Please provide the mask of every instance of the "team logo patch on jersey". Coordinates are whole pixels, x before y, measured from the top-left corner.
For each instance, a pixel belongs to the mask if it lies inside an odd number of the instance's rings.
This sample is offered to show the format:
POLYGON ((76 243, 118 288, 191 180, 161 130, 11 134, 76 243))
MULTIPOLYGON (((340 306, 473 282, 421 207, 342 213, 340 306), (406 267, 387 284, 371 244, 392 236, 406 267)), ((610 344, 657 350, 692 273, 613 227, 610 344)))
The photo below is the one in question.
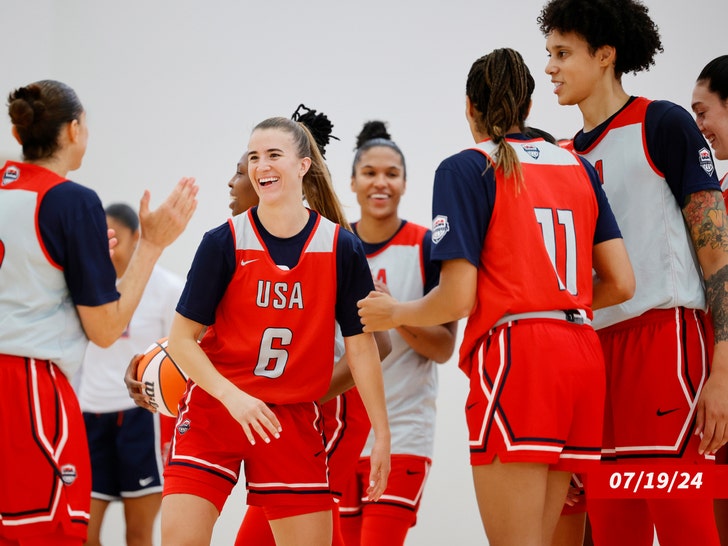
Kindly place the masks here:
POLYGON ((540 149, 536 146, 532 144, 524 144, 520 146, 522 147, 522 149, 534 159, 538 159, 540 154, 540 149))
POLYGON ((447 216, 439 215, 433 219, 432 226, 432 241, 436 244, 443 239, 443 238, 449 231, 449 224, 447 216))
POLYGON ((20 170, 15 166, 11 165, 6 169, 2 179, 2 186, 6 185, 18 179, 20 175, 20 170))
POLYGON ((75 465, 71 464, 66 464, 60 467, 61 474, 61 478, 64 484, 70 485, 74 482, 77 477, 77 471, 75 465))
POLYGON ((177 426, 177 430, 180 435, 185 434, 190 428, 191 424, 189 420, 190 419, 185 419, 184 421, 177 426))
POLYGON ((705 171, 710 177, 715 170, 713 162, 709 150, 704 147, 699 150, 699 159, 700 165, 705 171))

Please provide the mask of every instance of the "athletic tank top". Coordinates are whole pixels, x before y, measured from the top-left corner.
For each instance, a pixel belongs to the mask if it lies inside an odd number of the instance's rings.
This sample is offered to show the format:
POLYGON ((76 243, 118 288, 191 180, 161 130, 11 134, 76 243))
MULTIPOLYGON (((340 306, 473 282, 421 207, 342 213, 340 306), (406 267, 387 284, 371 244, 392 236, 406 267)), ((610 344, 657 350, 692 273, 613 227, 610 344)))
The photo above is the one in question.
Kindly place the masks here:
POLYGON ((598 139, 581 154, 597 169, 623 237, 635 273, 636 289, 633 298, 621 304, 595 311, 594 327, 598 329, 638 316, 651 309, 683 306, 696 309, 706 309, 702 275, 680 206, 665 179, 650 160, 645 137, 645 116, 650 100, 638 97, 612 120, 598 139))
MULTIPOLYGON (((477 274, 477 298, 474 310, 468 319, 460 352, 461 366, 469 374, 471 355, 487 332, 504 315, 538 311, 583 309, 591 319, 592 289, 592 252, 595 228, 599 212, 596 197, 587 172, 574 154, 555 146, 507 139, 518 155, 524 176, 519 192, 514 179, 506 179, 501 171, 495 172, 496 194, 495 203, 484 241, 477 274)), ((488 139, 474 148, 488 157, 494 165, 495 144, 488 139)))
POLYGON ((282 404, 318 400, 328 389, 333 371, 336 291, 336 247, 339 226, 319 216, 296 266, 291 269, 282 269, 273 262, 249 212, 230 218, 228 224, 233 232, 236 248, 236 270, 216 311, 215 322, 208 329, 201 343, 202 348, 219 371, 244 391, 268 403, 282 404))
POLYGON ((73 303, 61 267, 52 261, 41 239, 38 223, 38 209, 45 194, 52 188, 67 180, 46 169, 32 164, 9 162, 0 171, 0 288, 0 353, 53 361, 70 379, 81 364, 88 341, 73 303))

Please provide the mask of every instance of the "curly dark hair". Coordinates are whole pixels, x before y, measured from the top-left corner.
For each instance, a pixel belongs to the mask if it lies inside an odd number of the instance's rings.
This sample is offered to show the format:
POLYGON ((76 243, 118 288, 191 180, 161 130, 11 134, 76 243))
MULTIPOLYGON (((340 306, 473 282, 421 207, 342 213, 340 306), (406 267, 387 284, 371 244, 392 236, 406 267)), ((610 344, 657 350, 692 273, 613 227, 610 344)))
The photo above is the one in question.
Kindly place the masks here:
POLYGON ((648 8, 637 0, 552 0, 545 5, 537 19, 540 29, 545 36, 555 30, 561 33, 575 32, 586 40, 593 54, 601 46, 609 45, 616 49, 616 57, 615 72, 618 78, 625 73, 636 73, 650 68, 655 63, 654 56, 663 50, 658 27, 648 15, 648 8))
POLYGON ((325 158, 326 147, 331 139, 340 140, 331 134, 333 128, 333 124, 323 112, 319 113, 314 109, 310 109, 301 103, 291 117, 292 120, 303 124, 309 129, 315 140, 321 154, 325 158))

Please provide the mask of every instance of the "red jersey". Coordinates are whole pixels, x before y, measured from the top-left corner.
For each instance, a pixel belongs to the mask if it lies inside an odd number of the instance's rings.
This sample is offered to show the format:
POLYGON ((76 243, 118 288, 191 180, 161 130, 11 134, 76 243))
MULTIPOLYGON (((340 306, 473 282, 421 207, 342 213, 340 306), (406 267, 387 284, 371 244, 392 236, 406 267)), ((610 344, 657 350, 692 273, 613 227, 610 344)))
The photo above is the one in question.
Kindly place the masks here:
POLYGON ((249 211, 228 220, 236 245, 236 270, 216 312, 215 323, 209 327, 201 343, 202 348, 219 371, 244 391, 268 403, 285 404, 317 400, 327 391, 333 371, 336 292, 337 279, 336 248, 339 226, 319 216, 296 266, 291 269, 281 268, 273 262, 249 211))
MULTIPOLYGON (((509 139, 520 160, 524 178, 518 191, 515 179, 506 179, 501 171, 496 171, 496 198, 480 257, 477 276, 477 296, 475 309, 468 320, 460 351, 461 367, 468 373, 472 351, 498 320, 507 315, 529 312, 578 309, 586 311, 588 317, 592 319, 592 251, 595 228, 599 212, 596 197, 588 174, 576 156, 568 151, 552 146, 531 147, 526 143, 509 139)), ((492 156, 496 148, 492 141, 484 141, 475 148, 495 163, 492 156)))

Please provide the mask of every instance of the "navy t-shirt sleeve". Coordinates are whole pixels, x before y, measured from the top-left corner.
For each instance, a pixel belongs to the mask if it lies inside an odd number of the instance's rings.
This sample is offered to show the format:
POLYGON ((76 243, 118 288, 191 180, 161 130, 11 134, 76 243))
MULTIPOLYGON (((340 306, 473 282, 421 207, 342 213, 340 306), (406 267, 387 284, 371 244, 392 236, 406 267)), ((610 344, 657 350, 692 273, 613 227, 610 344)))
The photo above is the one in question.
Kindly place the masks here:
POLYGON ((95 191, 76 183, 68 181, 54 187, 47 192, 41 202, 38 213, 39 231, 51 259, 63 269, 65 279, 74 305, 97 306, 118 300, 120 296, 116 288, 116 273, 110 257, 106 217, 101 201, 95 191))
POLYGON ((216 310, 232 278, 235 268, 235 248, 232 232, 227 223, 205 233, 198 248, 187 276, 186 283, 175 311, 183 316, 198 323, 208 326, 214 323, 216 310))
POLYGON ((439 284, 440 268, 440 262, 433 261, 431 257, 432 249, 432 234, 429 229, 423 237, 422 246, 422 256, 424 267, 425 277, 424 294, 428 293, 439 284))
POLYGON ((336 319, 339 324, 344 337, 362 334, 363 328, 358 313, 357 302, 367 296, 374 288, 373 280, 362 243, 354 234, 342 228, 339 231, 337 249, 337 275, 338 279, 337 288, 336 319))
POLYGON ((602 186, 599 176, 596 170, 585 158, 577 156, 587 172, 596 197, 599 212, 595 229, 593 244, 595 245, 616 238, 622 238, 621 232, 618 226, 617 222, 602 186))
POLYGON ((436 262, 455 259, 465 259, 477 267, 479 263, 482 246, 493 208, 495 197, 494 170, 488 167, 488 162, 483 154, 475 150, 465 150, 444 160, 436 171, 433 190, 433 243, 431 257, 436 262))
POLYGON ((648 152, 654 164, 664 177, 681 207, 686 204, 688 196, 699 191, 721 191, 708 145, 689 112, 678 105, 667 101, 654 101, 648 106, 645 119, 645 127, 648 152))

